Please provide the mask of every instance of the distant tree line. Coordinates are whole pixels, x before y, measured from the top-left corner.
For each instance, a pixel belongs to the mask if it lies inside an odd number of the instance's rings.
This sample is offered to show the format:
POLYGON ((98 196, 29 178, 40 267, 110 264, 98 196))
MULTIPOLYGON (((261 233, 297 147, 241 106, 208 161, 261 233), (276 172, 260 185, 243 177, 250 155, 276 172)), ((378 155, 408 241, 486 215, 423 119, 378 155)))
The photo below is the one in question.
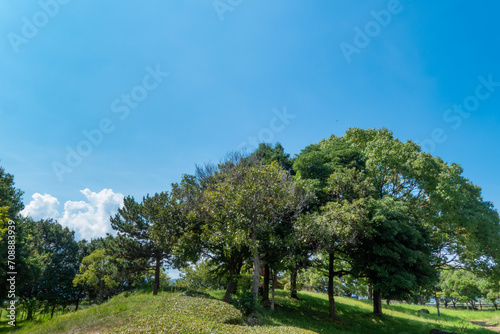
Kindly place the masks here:
MULTIPOLYGON (((465 178, 461 167, 424 152, 413 141, 401 142, 387 129, 364 129, 352 128, 341 137, 332 136, 306 148, 292 159, 280 144, 262 144, 251 154, 231 153, 219 163, 197 166, 195 175, 185 175, 167 191, 137 200, 130 196, 125 198, 123 206, 110 221, 117 235, 90 241, 75 241, 74 233, 51 220, 35 220, 20 217, 22 192, 14 187, 13 177, 0 168, 0 218, 3 225, 9 218, 17 222, 18 303, 26 310, 27 318, 32 319, 35 312, 49 312, 72 305, 77 309, 80 302, 102 302, 121 291, 150 287, 155 296, 168 279, 164 268, 180 268, 185 275, 177 284, 202 289, 225 289, 224 301, 228 301, 240 290, 249 290, 253 299, 274 308, 273 278, 279 277, 294 299, 300 287, 328 293, 330 318, 336 318, 335 295, 366 296, 373 300, 373 313, 382 314, 382 299, 416 302, 434 297, 446 304, 459 302, 470 303, 473 309, 477 300, 489 300, 497 307, 499 299, 500 219, 492 204, 483 200, 480 188, 465 178)), ((5 257, 1 255, 0 278, 6 275, 5 257)), ((0 284, 0 301, 6 301, 6 290, 0 284)), ((6 254, 5 239, 0 242, 0 254, 6 254)))

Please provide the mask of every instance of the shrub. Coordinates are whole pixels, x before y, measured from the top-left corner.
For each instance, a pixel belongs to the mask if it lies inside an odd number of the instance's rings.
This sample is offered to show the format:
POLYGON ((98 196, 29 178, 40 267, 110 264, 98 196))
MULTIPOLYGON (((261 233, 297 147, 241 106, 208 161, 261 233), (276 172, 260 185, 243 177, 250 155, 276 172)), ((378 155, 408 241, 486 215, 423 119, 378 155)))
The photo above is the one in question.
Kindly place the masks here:
POLYGON ((231 304, 233 305, 244 314, 248 315, 254 311, 255 311, 257 305, 253 297, 253 294, 249 291, 245 291, 240 293, 239 293, 235 296, 231 296, 230 301, 231 304))

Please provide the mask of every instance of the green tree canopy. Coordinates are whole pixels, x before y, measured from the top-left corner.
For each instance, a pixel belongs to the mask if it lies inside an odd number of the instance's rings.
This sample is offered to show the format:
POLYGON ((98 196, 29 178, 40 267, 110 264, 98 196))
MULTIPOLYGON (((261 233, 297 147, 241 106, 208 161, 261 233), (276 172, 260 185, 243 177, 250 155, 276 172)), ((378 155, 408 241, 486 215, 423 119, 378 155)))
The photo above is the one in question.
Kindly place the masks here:
POLYGON ((229 164, 220 166, 220 171, 216 174, 217 182, 209 186, 204 194, 205 200, 204 209, 211 221, 210 225, 206 225, 209 229, 205 235, 210 241, 217 243, 223 239, 228 248, 228 252, 237 251, 247 247, 251 250, 254 269, 252 289, 255 298, 257 298, 260 274, 262 243, 262 236, 267 235, 272 231, 274 225, 279 223, 285 216, 287 212, 291 211, 299 204, 296 200, 296 188, 288 173, 281 168, 276 162, 268 165, 247 165, 243 164, 235 165, 229 164))
POLYGON ((157 295, 160 282, 161 267, 165 264, 172 265, 174 249, 183 231, 182 222, 182 217, 178 202, 172 195, 166 192, 150 196, 146 196, 142 203, 138 203, 131 197, 124 198, 124 205, 111 220, 112 228, 118 231, 114 251, 117 255, 130 261, 129 270, 137 272, 144 271, 146 263, 150 262, 155 271, 155 280, 153 294, 157 295))
POLYGON ((85 284, 95 289, 98 295, 98 302, 100 303, 115 293, 113 292, 120 286, 120 279, 118 270, 115 263, 115 257, 107 255, 104 249, 99 249, 94 251, 83 259, 80 268, 80 273, 75 276, 73 282, 74 285, 78 285, 85 284))
MULTIPOLYGON (((18 216, 20 212, 24 207, 22 200, 22 196, 23 192, 15 187, 14 179, 13 175, 6 173, 3 167, 0 167, 0 255, 0 279, 3 283, 7 279, 6 275, 7 271, 7 260, 8 240, 2 236, 7 230, 7 224, 10 220, 19 221, 18 216)), ((0 284, 0 304, 7 296, 7 284, 0 284)))

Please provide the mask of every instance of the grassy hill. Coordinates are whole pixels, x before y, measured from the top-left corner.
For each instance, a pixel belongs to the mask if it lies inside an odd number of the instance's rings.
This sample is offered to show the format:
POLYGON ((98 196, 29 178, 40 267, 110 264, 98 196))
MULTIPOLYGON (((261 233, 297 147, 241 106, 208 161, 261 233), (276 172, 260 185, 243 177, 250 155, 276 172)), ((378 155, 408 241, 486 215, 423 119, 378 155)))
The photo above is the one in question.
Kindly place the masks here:
POLYGON ((328 321, 328 303, 326 295, 313 293, 299 293, 300 300, 289 299, 285 291, 277 291, 277 308, 275 312, 265 309, 259 309, 254 327, 248 325, 248 317, 243 316, 239 310, 217 299, 221 297, 223 292, 215 291, 210 294, 216 298, 192 297, 177 293, 163 293, 155 297, 145 293, 123 294, 115 297, 105 304, 58 316, 51 320, 37 321, 30 323, 20 323, 18 328, 0 327, 0 332, 12 332, 21 334, 96 333, 361 333, 383 333, 418 334, 429 333, 430 329, 434 328, 461 333, 481 334, 496 333, 471 323, 475 319, 490 319, 486 322, 498 323, 500 319, 500 312, 486 311, 467 311, 445 310, 442 317, 437 317, 435 309, 429 308, 431 314, 416 313, 422 306, 408 305, 398 305, 384 306, 385 315, 381 317, 371 315, 371 307, 370 303, 347 298, 337 298, 337 306, 340 320, 333 322, 328 321))

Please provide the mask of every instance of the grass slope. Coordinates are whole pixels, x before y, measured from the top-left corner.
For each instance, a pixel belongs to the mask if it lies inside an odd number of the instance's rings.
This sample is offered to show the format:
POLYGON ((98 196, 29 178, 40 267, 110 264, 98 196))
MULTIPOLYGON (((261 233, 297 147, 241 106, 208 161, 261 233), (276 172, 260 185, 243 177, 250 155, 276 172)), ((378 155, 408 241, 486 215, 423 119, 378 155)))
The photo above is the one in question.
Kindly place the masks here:
MULTIPOLYGON (((129 296, 123 294, 115 297, 107 303, 76 312, 58 316, 51 320, 37 321, 29 323, 25 322, 15 329, 0 326, 0 332, 12 331, 19 334, 106 333, 114 334, 119 333, 345 333, 374 334, 381 333, 420 334, 429 333, 430 329, 435 328, 458 333, 485 334, 494 332, 474 325, 469 321, 486 319, 493 324, 500 322, 499 312, 487 311, 465 311, 443 310, 443 317, 437 317, 435 309, 429 308, 432 314, 423 314, 416 312, 423 306, 409 305, 398 305, 384 306, 384 316, 372 316, 371 311, 372 307, 370 303, 347 298, 336 297, 337 308, 340 321, 332 322, 328 320, 328 303, 326 295, 313 293, 299 293, 300 300, 289 299, 286 291, 277 291, 277 309, 273 312, 267 309, 259 309, 257 326, 248 326, 240 311, 231 306, 216 299, 186 296, 176 293, 163 293, 156 297, 146 294, 136 293, 129 296)), ((224 292, 216 291, 210 293, 214 298, 220 298, 224 292)))
POLYGON ((300 300, 294 300, 286 297, 286 292, 278 292, 279 296, 278 301, 280 305, 276 313, 267 312, 263 323, 268 324, 294 326, 308 329, 318 333, 336 333, 363 334, 368 333, 372 334, 385 333, 412 334, 427 334, 433 328, 459 333, 484 334, 493 332, 472 324, 469 320, 474 319, 489 319, 494 323, 498 323, 500 312, 488 311, 469 311, 441 310, 442 316, 438 318, 435 308, 425 307, 429 310, 430 315, 416 312, 424 307, 417 305, 383 305, 384 311, 384 316, 376 316, 371 313, 373 308, 370 302, 357 300, 349 298, 336 297, 337 314, 341 320, 337 322, 329 322, 328 317, 328 302, 326 294, 310 293, 299 293, 300 300))

